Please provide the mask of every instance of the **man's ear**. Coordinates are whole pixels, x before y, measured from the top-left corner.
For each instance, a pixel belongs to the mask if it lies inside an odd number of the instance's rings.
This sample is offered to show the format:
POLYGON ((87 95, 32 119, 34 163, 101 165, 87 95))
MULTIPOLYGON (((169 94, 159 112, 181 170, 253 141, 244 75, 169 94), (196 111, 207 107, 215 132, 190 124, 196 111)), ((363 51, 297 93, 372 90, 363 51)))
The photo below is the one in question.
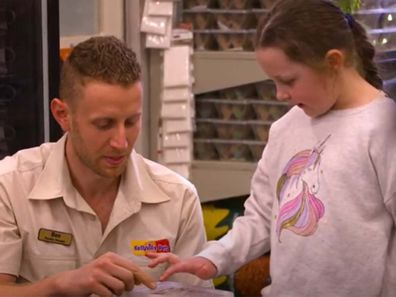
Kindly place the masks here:
POLYGON ((341 51, 337 49, 330 49, 326 54, 325 59, 325 63, 328 69, 337 71, 338 70, 345 65, 345 54, 341 51))
POLYGON ((52 114, 55 119, 60 126, 63 131, 65 132, 69 131, 70 127, 70 109, 67 103, 66 103, 62 100, 57 98, 53 98, 51 102, 50 106, 52 114))

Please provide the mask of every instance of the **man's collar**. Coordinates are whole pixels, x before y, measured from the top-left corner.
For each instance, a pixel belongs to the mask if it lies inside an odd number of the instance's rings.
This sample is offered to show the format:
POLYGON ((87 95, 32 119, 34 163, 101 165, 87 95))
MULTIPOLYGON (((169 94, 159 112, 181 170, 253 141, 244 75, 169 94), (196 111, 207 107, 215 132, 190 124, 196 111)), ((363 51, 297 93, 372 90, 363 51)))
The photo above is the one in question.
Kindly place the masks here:
MULTIPOLYGON (((66 133, 59 141, 53 144, 53 148, 44 166, 43 170, 28 197, 28 199, 39 200, 47 200, 65 197, 73 196, 73 204, 79 204, 76 195, 79 196, 72 184, 68 167, 65 156, 65 146, 67 135, 66 133)), ((136 204, 137 202, 146 203, 160 203, 171 199, 157 184, 154 180, 143 157, 142 157, 133 150, 127 163, 126 171, 121 181, 118 195, 124 196, 128 204, 136 204)), ((70 203, 64 199, 67 205, 70 203)))
POLYGON ((65 143, 67 135, 64 135, 58 142, 54 143, 50 153, 44 165, 44 167, 33 188, 29 194, 27 199, 42 200, 46 200, 58 198, 63 196, 65 183, 65 177, 70 178, 69 172, 67 166, 66 161, 64 157, 65 151, 65 143))
POLYGON ((132 196, 134 199, 127 199, 130 201, 139 201, 143 203, 160 203, 171 199, 158 185, 153 178, 152 173, 148 168, 149 168, 143 157, 134 151, 133 150, 130 156, 125 174, 120 185, 121 192, 128 196, 132 196))

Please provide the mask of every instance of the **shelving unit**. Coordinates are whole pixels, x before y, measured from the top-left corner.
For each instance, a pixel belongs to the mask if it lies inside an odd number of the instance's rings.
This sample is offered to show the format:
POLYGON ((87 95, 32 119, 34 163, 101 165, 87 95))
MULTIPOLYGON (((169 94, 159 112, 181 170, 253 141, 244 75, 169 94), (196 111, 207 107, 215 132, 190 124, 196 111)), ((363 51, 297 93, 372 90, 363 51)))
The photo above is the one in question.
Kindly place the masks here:
MULTIPOLYGON (((199 51, 194 53, 193 57, 194 65, 194 93, 199 94, 243 84, 258 82, 266 79, 264 74, 255 61, 255 57, 253 52, 213 52, 199 51)), ((191 180, 197 188, 202 202, 210 201, 245 195, 249 193, 250 189, 250 181, 256 167, 256 163, 251 162, 223 161, 208 161, 194 160, 192 166, 191 180)), ((150 126, 158 131, 158 118, 160 110, 159 93, 160 95, 161 76, 157 74, 161 72, 162 57, 158 51, 150 51, 149 73, 150 79, 150 126)), ((157 142, 156 133, 153 133, 150 140, 151 146, 151 150, 150 154, 151 158, 156 159, 157 153, 157 142)))
MULTIPOLYGON (((193 55, 193 75, 194 79, 193 90, 194 95, 198 95, 217 90, 261 81, 266 79, 264 74, 256 62, 254 52, 244 52, 240 51, 226 52, 204 51, 195 51, 193 55)), ((191 176, 191 180, 196 186, 202 201, 208 201, 215 200, 242 195, 249 193, 250 184, 250 180, 256 165, 254 162, 222 161, 208 161, 196 160, 192 162, 191 176)), ((157 51, 151 51, 150 56, 149 68, 150 82, 150 126, 156 130, 159 125, 158 121, 159 109, 159 99, 161 79, 161 74, 162 57, 157 51)), ((150 138, 151 147, 150 156, 155 159, 158 154, 157 149, 157 141, 156 132, 150 138)), ((201 0, 197 1, 193 0, 191 3, 197 4, 207 2, 211 7, 215 1, 210 0, 206 1, 201 0)), ((182 12, 185 1, 178 3, 179 9, 178 14, 182 19, 182 12)), ((202 17, 206 17, 204 10, 202 17)), ((206 22, 205 18, 200 20, 206 22)), ((196 14, 193 11, 192 16, 196 14)))
POLYGON ((208 161, 199 161, 197 160, 193 162, 192 171, 192 176, 191 180, 197 188, 200 196, 201 202, 205 202, 210 201, 245 195, 250 192, 250 184, 252 176, 256 167, 256 163, 240 162, 208 161))
MULTIPOLYGON (((193 58, 194 64, 194 77, 195 81, 193 89, 195 95, 203 94, 209 92, 265 81, 267 77, 257 63, 254 52, 234 51, 235 52, 196 51, 193 58)), ((256 162, 225 161, 205 160, 195 160, 193 163, 191 180, 197 188, 202 202, 222 199, 249 194, 250 190, 250 182, 256 166, 256 162)))
MULTIPOLYGON (((185 12, 186 20, 190 19, 196 26, 194 30, 195 38, 202 37, 201 44, 194 42, 201 50, 195 51, 193 59, 194 67, 193 74, 194 78, 193 93, 197 96, 225 89, 257 83, 268 79, 256 61, 255 53, 252 49, 252 40, 254 36, 254 29, 257 24, 257 15, 264 11, 259 1, 246 1, 223 3, 217 3, 218 7, 214 1, 208 1, 208 6, 199 11, 190 10, 191 5, 187 4, 185 12), (241 47, 226 51, 221 49, 232 47, 234 44, 241 47), (213 51, 210 45, 218 46, 219 51, 213 51), (246 36, 242 40, 242 34, 246 36)), ((202 201, 216 200, 249 194, 250 190, 250 182, 256 166, 256 162, 243 162, 236 160, 195 160, 193 163, 191 180, 196 186, 202 201)), ((205 142, 224 141, 226 146, 228 141, 237 141, 239 140, 198 139, 205 142)), ((243 123, 252 118, 240 118, 238 122, 243 123)), ((197 109, 197 118, 200 113, 197 109)), ((233 103, 239 103, 235 99, 233 103)), ((201 124, 197 120, 197 125, 201 124)))
POLYGON ((256 62, 255 53, 251 52, 238 51, 232 52, 210 51, 196 51, 193 56, 194 69, 193 73, 194 73, 195 82, 193 88, 194 94, 199 94, 227 88, 261 81, 267 79, 265 74, 256 62))

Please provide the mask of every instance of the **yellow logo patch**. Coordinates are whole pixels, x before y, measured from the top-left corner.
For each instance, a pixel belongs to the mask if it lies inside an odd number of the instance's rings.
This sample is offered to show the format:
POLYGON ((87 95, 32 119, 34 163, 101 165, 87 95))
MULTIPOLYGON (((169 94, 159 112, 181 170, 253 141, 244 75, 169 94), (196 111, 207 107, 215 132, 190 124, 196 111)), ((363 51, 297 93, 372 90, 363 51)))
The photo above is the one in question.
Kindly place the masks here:
POLYGON ((136 256, 143 256, 148 252, 163 253, 170 252, 170 248, 169 241, 166 239, 162 239, 160 240, 153 241, 143 240, 131 240, 130 243, 130 248, 132 253, 136 256))

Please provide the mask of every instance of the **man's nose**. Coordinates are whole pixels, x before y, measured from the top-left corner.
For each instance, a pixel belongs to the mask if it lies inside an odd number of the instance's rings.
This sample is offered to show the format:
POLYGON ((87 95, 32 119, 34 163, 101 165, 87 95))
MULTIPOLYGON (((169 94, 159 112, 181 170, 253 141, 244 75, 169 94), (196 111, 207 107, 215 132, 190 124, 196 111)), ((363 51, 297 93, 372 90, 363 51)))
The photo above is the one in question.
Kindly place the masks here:
POLYGON ((120 126, 115 130, 114 134, 111 139, 110 145, 115 148, 120 149, 124 149, 128 147, 128 141, 126 135, 126 131, 124 126, 120 126))

